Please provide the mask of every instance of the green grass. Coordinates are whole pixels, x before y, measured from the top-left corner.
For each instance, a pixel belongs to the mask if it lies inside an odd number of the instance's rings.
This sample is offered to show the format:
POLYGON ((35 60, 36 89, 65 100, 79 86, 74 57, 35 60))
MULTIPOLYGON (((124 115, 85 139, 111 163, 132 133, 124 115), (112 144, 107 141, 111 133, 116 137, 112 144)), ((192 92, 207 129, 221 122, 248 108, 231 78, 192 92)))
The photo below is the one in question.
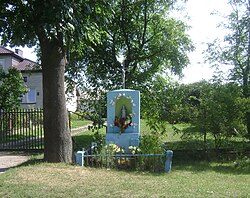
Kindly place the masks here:
POLYGON ((72 129, 81 127, 92 123, 90 120, 87 120, 80 116, 80 114, 76 113, 71 113, 70 116, 70 124, 72 129))
POLYGON ((91 121, 87 120, 71 120, 71 127, 72 129, 81 127, 92 123, 91 121))
POLYGON ((250 160, 245 158, 245 161, 240 160, 241 166, 236 166, 235 161, 225 162, 183 162, 173 161, 173 168, 171 173, 154 174, 145 172, 129 172, 112 170, 88 168, 83 168, 78 166, 61 164, 33 163, 29 163, 23 166, 9 170, 5 173, 0 175, 0 197, 35 197, 103 197, 193 197, 248 197, 250 193, 250 160))
MULTIPOLYGON (((247 157, 229 161, 212 161, 212 158, 207 161, 196 161, 188 158, 184 161, 183 157, 177 158, 174 154, 171 174, 161 173, 154 173, 130 171, 122 171, 105 169, 85 168, 74 165, 62 164, 50 164, 32 160, 16 168, 11 169, 0 175, 0 197, 6 197, 10 198, 19 197, 54 197, 94 197, 170 197, 249 197, 250 193, 250 158, 247 157)), ((178 148, 187 149, 198 148, 202 143, 202 139, 193 139, 186 141, 181 139, 179 134, 176 135, 169 124, 167 131, 167 136, 163 136, 162 141, 167 143, 168 149, 172 148, 174 149, 178 148)), ((88 148, 93 140, 93 131, 87 131, 73 137, 80 148, 88 148)), ((150 130, 142 119, 141 124, 141 134, 148 134, 150 130)), ((239 140, 233 139, 231 143, 240 147, 239 140)), ((184 128, 188 126, 187 125, 176 125, 180 128, 184 128)), ((105 127, 100 131, 105 136, 105 127)))
MULTIPOLYGON (((195 136, 188 138, 181 138, 182 134, 181 133, 177 133, 173 130, 172 125, 168 124, 166 128, 166 131, 164 135, 162 135, 161 139, 162 143, 166 143, 167 149, 178 150, 187 150, 185 149, 192 150, 199 150, 204 149, 204 145, 203 136, 195 136)), ((249 144, 245 139, 241 138, 231 138, 226 141, 222 142, 221 148, 232 148, 240 150, 249 149, 249 144)), ((86 131, 73 137, 75 140, 78 148, 86 148, 90 146, 92 141, 93 141, 93 132, 91 131, 86 131)), ((150 129, 146 124, 145 120, 141 120, 141 124, 140 126, 141 132, 141 136, 146 135, 144 134, 149 134, 151 130, 150 129)), ((214 149, 215 147, 215 143, 213 137, 209 134, 207 138, 207 143, 206 145, 207 149, 214 149)), ((175 127, 180 130, 187 128, 191 125, 187 124, 176 124, 175 127)), ((102 128, 100 132, 104 137, 106 132, 106 128, 102 128)))

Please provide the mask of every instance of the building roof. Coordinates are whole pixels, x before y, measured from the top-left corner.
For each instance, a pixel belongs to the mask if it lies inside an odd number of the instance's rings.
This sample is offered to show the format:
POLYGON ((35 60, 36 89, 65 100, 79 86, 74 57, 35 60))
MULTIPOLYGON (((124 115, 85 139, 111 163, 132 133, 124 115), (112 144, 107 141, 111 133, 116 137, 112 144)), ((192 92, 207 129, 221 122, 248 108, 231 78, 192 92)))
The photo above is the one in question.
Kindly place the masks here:
POLYGON ((20 71, 24 71, 37 70, 41 70, 41 65, 40 65, 37 63, 33 61, 26 58, 24 58, 20 55, 2 46, 0 46, 0 56, 3 55, 9 55, 13 57, 14 57, 19 60, 19 64, 14 66, 14 67, 20 71))
POLYGON ((38 64, 28 59, 23 59, 23 61, 22 61, 16 66, 14 67, 17 69, 21 71, 32 70, 40 70, 41 68, 42 67, 38 64))
POLYGON ((0 54, 13 54, 14 52, 4 47, 0 46, 0 54))

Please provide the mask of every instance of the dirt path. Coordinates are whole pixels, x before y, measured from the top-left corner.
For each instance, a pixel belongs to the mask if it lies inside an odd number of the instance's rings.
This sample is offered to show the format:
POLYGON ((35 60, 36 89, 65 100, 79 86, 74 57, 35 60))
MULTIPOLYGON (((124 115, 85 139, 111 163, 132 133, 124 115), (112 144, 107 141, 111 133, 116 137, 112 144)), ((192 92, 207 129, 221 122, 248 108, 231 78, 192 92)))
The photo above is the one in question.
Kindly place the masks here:
POLYGON ((4 152, 0 152, 0 174, 5 172, 8 169, 19 165, 29 160, 30 156, 26 154, 26 156, 24 153, 20 153, 4 152))
POLYGON ((87 131, 89 126, 91 126, 91 124, 87 124, 87 125, 80 127, 71 129, 71 134, 72 136, 76 136, 82 133, 87 131))

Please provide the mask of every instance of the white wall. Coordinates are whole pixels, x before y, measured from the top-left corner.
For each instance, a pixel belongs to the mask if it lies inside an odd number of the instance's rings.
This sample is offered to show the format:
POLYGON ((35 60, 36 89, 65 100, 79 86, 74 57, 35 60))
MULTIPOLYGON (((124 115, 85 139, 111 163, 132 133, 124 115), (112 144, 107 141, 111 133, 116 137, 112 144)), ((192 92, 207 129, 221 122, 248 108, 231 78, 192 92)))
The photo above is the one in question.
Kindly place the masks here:
POLYGON ((34 103, 23 103, 21 104, 21 108, 43 108, 43 95, 42 78, 42 73, 40 72, 22 72, 23 77, 25 77, 27 78, 27 82, 24 82, 27 87, 30 88, 35 89, 36 95, 36 102, 34 103))

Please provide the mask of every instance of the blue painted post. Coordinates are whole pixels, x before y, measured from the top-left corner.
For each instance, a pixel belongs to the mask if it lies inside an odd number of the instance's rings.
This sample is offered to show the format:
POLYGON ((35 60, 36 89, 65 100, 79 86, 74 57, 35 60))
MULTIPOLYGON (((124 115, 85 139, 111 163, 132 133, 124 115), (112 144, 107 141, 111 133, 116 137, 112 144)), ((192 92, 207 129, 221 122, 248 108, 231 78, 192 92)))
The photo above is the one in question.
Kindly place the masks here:
POLYGON ((173 155, 173 151, 171 150, 167 150, 166 153, 166 157, 165 168, 165 172, 169 173, 171 171, 172 159, 173 155))
POLYGON ((84 154, 85 152, 83 148, 83 151, 77 151, 76 156, 76 163, 81 166, 84 166, 84 154))

